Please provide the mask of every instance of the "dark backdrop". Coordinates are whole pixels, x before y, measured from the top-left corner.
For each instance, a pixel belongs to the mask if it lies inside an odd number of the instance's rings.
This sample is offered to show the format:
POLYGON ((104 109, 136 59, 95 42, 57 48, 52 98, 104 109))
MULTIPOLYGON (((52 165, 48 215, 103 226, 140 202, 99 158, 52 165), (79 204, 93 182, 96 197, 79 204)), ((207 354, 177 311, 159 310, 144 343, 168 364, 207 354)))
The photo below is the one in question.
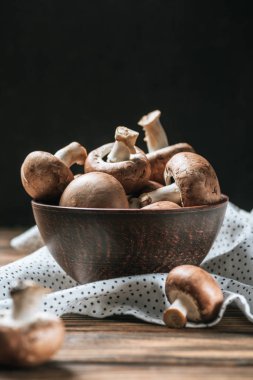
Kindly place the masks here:
POLYGON ((19 169, 23 159, 32 150, 46 150, 52 152, 73 140, 79 141, 90 149, 112 140, 115 126, 120 125, 137 128, 136 122, 144 114, 156 108, 162 109, 162 122, 166 128, 171 143, 186 141, 192 144, 199 153, 207 157, 216 169, 224 193, 228 194, 233 202, 246 209, 253 207, 253 174, 252 141, 249 136, 252 125, 252 91, 253 85, 252 62, 252 13, 249 7, 250 1, 128 0, 95 0, 59 1, 45 0, 17 1, 10 0, 2 2, 1 23, 3 32, 1 42, 0 74, 1 78, 0 121, 1 130, 0 145, 1 184, 0 189, 0 225, 32 224, 32 215, 29 198, 22 189, 19 177, 19 169))

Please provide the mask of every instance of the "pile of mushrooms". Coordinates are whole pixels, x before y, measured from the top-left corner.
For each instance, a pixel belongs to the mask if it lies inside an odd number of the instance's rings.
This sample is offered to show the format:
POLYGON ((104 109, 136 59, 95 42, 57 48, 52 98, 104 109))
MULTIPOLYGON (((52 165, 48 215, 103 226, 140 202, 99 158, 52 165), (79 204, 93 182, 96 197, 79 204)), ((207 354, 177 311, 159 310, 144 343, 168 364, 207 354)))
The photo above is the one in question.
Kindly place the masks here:
MULTIPOLYGON (((115 133, 115 141, 101 146, 88 153, 81 144, 74 142, 58 151, 53 155, 47 152, 38 151, 30 153, 26 158, 21 168, 21 179, 25 190, 35 201, 54 204, 64 207, 119 209, 132 209, 151 212, 161 210, 172 210, 176 212, 183 207, 189 207, 214 204, 221 200, 221 193, 218 179, 212 166, 206 159, 195 152, 191 145, 184 143, 169 145, 165 131, 160 121, 161 112, 157 110, 142 117, 137 124, 144 129, 148 152, 146 153, 136 145, 139 133, 123 126, 117 127, 115 133), (83 172, 75 177, 70 169, 73 164, 81 165, 83 172)), ((164 312, 164 323, 170 327, 184 327, 187 321, 206 322, 215 318, 223 301, 222 293, 212 276, 197 267, 188 265, 175 268, 170 272, 166 281, 166 294, 172 306, 164 312)), ((9 329, 12 339, 22 345, 22 337, 18 335, 23 322, 23 311, 17 310, 20 306, 14 290, 12 294, 14 302, 14 311, 7 324, 6 319, 0 325, 0 343, 6 339, 5 329, 9 329)), ((16 360, 19 364, 21 359, 15 357, 16 353, 9 354, 8 348, 1 351, 1 347, 7 347, 6 344, 0 344, 0 355, 5 361, 16 360)), ((30 240, 39 239, 38 230, 32 229, 29 236, 30 240)), ((50 354, 43 351, 42 357, 31 359, 34 363, 42 361, 50 354)), ((57 338, 52 350, 58 347, 62 338, 57 338)), ((24 245, 21 235, 20 243, 16 241, 16 248, 24 245)), ((62 328, 59 323, 59 337, 62 328)), ((27 364, 32 364, 25 358, 27 364)), ((17 294, 24 290, 20 289, 17 294)))
POLYGON ((87 154, 86 150, 81 144, 74 142, 58 151, 53 155, 46 152, 38 151, 30 153, 26 158, 21 168, 21 179, 25 190, 34 200, 47 203, 58 204, 63 207, 100 208, 136 209, 147 210, 162 210, 211 204, 219 202, 221 195, 218 179, 213 168, 205 158, 197 154, 189 144, 181 143, 170 145, 164 129, 160 121, 161 112, 157 110, 142 117, 138 123, 144 129, 148 150, 148 154, 144 153, 136 144, 139 133, 123 126, 117 127, 115 133, 115 142, 105 144, 87 154), (75 162, 83 167, 83 173, 75 177, 70 168, 75 162))

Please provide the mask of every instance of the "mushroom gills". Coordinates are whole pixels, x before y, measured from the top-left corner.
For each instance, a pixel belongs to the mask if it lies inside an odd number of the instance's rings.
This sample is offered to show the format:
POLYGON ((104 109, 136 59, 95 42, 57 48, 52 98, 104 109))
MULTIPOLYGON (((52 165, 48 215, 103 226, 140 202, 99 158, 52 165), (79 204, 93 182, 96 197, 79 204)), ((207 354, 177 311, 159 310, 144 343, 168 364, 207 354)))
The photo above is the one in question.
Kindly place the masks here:
POLYGON ((114 163, 110 162, 106 162, 105 158, 111 151, 114 143, 110 143, 102 146, 90 152, 85 163, 85 170, 86 174, 93 172, 101 172, 109 174, 115 177, 122 185, 127 195, 128 194, 134 194, 138 192, 148 181, 150 177, 151 171, 150 164, 146 156, 140 149, 136 147, 136 154, 131 155, 129 160, 114 163))

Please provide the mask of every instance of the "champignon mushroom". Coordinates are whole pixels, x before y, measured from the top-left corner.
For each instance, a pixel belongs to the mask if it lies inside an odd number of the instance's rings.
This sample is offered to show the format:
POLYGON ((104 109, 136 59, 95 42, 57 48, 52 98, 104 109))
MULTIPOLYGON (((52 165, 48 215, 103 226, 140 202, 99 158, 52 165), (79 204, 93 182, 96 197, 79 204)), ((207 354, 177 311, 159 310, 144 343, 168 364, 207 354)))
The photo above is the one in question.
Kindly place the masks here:
POLYGON ((210 163, 203 157, 195 153, 189 152, 182 152, 173 156, 166 165, 165 174, 165 180, 166 184, 170 183, 172 177, 176 182, 149 193, 143 194, 139 197, 141 206, 145 206, 149 204, 163 200, 172 201, 185 207, 209 204, 212 204, 220 201, 221 197, 219 182, 215 172, 210 163))
POLYGON ((151 167, 151 171, 150 180, 158 182, 164 185, 164 173, 165 167, 168 161, 176 154, 182 152, 193 152, 194 150, 191 145, 190 145, 186 143, 178 143, 158 150, 147 154, 147 158, 149 162, 151 167))
POLYGON ((181 208, 178 204, 168 201, 160 201, 146 206, 141 209, 144 210, 163 210, 176 209, 181 208))
POLYGON ((49 201, 53 202, 58 199, 68 184, 75 178, 69 167, 76 163, 83 166, 87 155, 86 149, 83 146, 76 142, 72 142, 72 143, 58 151, 53 155, 47 152, 40 151, 36 151, 29 154, 24 161, 21 168, 21 179, 25 190, 33 199, 41 201, 49 201))
POLYGON ((129 208, 127 197, 123 188, 119 181, 112 176, 106 173, 96 172, 91 172, 83 175, 73 180, 67 187, 63 193, 60 200, 60 206, 69 207, 92 208, 117 208, 122 209, 129 208))
POLYGON ((17 284, 11 291, 11 295, 13 302, 12 310, 2 314, 0 318, 0 363, 6 365, 23 367, 30 366, 34 366, 45 362, 59 349, 63 342, 64 334, 64 325, 60 318, 50 314, 39 312, 42 295, 46 292, 44 288, 40 287, 31 281, 24 281, 17 284))
POLYGON ((198 267, 191 265, 183 265, 175 268, 168 274, 165 285, 165 292, 169 301, 172 305, 164 312, 163 319, 166 325, 173 328, 183 328, 188 320, 194 322, 210 322, 216 318, 223 302, 223 294, 218 284, 210 274, 198 267))
POLYGON ((155 110, 145 115, 139 120, 138 125, 142 127, 143 128, 145 132, 145 136, 144 141, 146 141, 148 149, 148 152, 152 152, 157 150, 168 146, 169 145, 167 137, 163 127, 162 126, 160 122, 161 111, 157 110, 155 110))
POLYGON ((124 127, 121 127, 116 134, 116 138, 120 138, 120 144, 116 143, 112 143, 106 144, 90 152, 85 163, 85 173, 96 172, 101 172, 109 174, 116 178, 121 183, 127 194, 133 193, 143 187, 149 179, 151 170, 149 162, 145 154, 138 148, 134 146, 136 139, 136 134, 124 127), (108 160, 113 162, 105 162, 106 156, 108 156, 108 160), (123 158, 127 159, 123 161, 117 161, 123 158), (136 153, 132 154, 130 153, 136 150, 136 153))

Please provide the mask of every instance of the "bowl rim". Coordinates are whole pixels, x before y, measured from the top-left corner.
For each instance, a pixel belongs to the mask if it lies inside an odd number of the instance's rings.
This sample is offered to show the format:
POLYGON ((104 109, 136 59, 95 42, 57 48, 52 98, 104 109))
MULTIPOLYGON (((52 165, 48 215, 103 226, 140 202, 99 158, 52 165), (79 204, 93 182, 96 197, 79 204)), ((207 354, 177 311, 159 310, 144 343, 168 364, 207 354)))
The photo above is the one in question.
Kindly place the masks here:
POLYGON ((39 202, 32 200, 31 203, 33 209, 38 209, 50 211, 55 212, 80 213, 87 214, 133 214, 137 215, 137 214, 141 215, 148 214, 174 214, 189 213, 201 211, 205 211, 214 209, 221 208, 227 205, 229 201, 229 196, 222 194, 221 199, 219 202, 212 204, 186 207, 170 209, 165 210, 151 209, 125 209, 103 208, 87 208, 69 207, 54 205, 47 204, 39 202))

